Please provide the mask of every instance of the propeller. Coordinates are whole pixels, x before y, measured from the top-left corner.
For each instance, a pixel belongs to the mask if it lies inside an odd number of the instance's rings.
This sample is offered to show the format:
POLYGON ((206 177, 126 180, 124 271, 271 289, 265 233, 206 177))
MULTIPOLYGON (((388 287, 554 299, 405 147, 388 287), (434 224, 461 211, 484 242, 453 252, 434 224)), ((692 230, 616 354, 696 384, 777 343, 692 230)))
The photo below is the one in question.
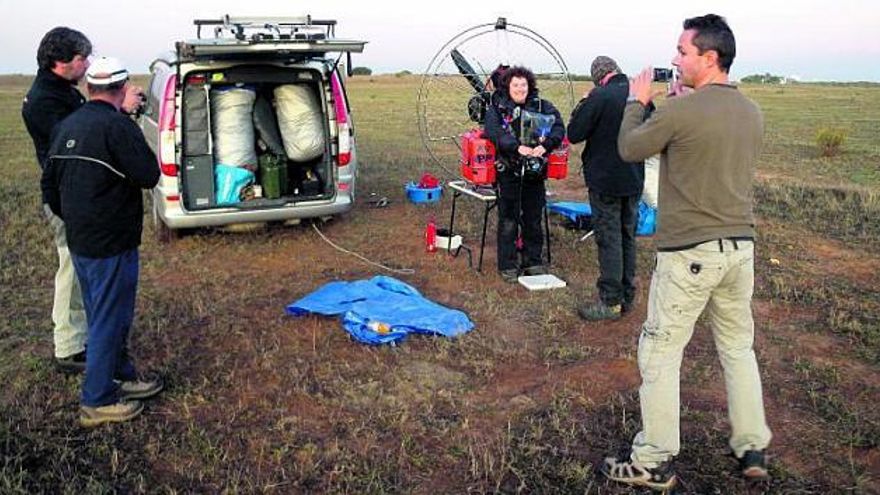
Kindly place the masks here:
POLYGON ((471 65, 464 56, 456 48, 450 51, 450 55, 454 63, 461 75, 463 75, 478 94, 483 93, 486 89, 485 85, 481 79, 477 76, 475 71, 471 65))

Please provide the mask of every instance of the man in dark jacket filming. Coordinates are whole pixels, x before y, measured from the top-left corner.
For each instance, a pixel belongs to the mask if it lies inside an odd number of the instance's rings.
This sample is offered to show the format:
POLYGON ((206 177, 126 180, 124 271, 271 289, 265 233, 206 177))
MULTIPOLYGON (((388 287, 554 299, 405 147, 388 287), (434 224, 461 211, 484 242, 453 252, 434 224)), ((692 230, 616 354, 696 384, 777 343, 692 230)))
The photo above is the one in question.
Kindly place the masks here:
POLYGON ((101 57, 91 65, 86 74, 89 101, 59 124, 53 133, 42 180, 44 197, 52 211, 64 221, 68 245, 82 290, 88 326, 86 369, 82 390, 80 422, 86 427, 132 419, 142 411, 143 405, 137 400, 154 396, 163 388, 160 380, 140 380, 126 352, 128 335, 133 319, 139 267, 138 255, 143 223, 143 203, 141 189, 154 187, 160 178, 157 161, 136 124, 120 111, 126 96, 128 72, 117 59, 101 57))
POLYGON ((635 296, 636 246, 635 235, 639 201, 644 183, 644 162, 625 162, 618 153, 617 137, 629 91, 629 82, 614 60, 606 56, 599 56, 591 63, 591 77, 596 87, 574 108, 568 127, 568 136, 571 143, 586 142, 582 156, 585 182, 588 189, 599 262, 600 274, 597 284, 599 300, 578 308, 579 315, 588 321, 618 318, 632 307, 635 296))

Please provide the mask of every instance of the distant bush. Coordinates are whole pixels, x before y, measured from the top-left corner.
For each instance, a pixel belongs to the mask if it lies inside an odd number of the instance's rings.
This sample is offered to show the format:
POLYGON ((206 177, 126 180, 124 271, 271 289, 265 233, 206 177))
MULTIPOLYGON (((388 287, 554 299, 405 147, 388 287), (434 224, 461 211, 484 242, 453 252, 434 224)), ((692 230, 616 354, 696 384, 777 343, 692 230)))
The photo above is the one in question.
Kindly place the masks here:
POLYGON ((403 70, 396 73, 395 74, 396 77, 401 77, 408 76, 412 75, 412 72, 408 70, 403 70))
POLYGON ((846 133, 844 129, 830 128, 821 128, 816 135, 816 142, 821 152, 822 156, 829 157, 839 154, 846 137, 846 133))
POLYGON ((781 76, 773 75, 769 73, 763 74, 755 74, 747 76, 740 79, 740 82, 747 83, 772 84, 778 84, 782 83, 786 79, 781 76))
POLYGON ((591 77, 588 75, 582 75, 571 73, 566 74, 556 72, 558 73, 535 73, 536 79, 541 80, 545 80, 562 81, 566 80, 573 81, 592 81, 591 77))
POLYGON ((366 67, 358 66, 360 67, 355 67, 351 70, 352 75, 365 75, 367 76, 372 75, 372 71, 370 68, 366 67))

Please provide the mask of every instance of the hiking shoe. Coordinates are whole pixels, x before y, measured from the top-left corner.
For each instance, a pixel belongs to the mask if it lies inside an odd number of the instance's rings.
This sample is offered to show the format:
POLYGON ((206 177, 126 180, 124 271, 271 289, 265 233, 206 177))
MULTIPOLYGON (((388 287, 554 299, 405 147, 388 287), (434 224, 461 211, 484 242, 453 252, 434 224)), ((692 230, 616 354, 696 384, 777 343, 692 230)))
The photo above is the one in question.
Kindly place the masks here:
POLYGON ((124 399, 116 403, 98 407, 80 406, 80 422, 83 427, 92 427, 107 423, 128 421, 139 415, 143 409, 143 404, 139 401, 125 401, 124 399))
POLYGON ((140 378, 130 381, 117 381, 120 389, 120 396, 123 400, 140 399, 147 399, 155 396, 164 389, 164 384, 161 378, 145 379, 140 378))
POLYGON ((654 468, 647 468, 628 457, 606 457, 601 471, 608 479, 633 486, 641 486, 650 488, 654 490, 670 490, 677 484, 677 479, 672 469, 672 460, 667 461, 654 468))
POLYGON ((598 302, 578 308, 578 313, 581 318, 587 321, 614 320, 621 318, 622 308, 621 304, 611 305, 607 305, 602 302, 598 302))
POLYGON ((769 478, 766 462, 766 458, 763 450, 749 450, 744 453, 743 457, 739 459, 740 467, 742 475, 748 480, 764 480, 769 478))
POLYGON ((67 374, 79 374, 84 372, 86 367, 86 354, 84 350, 80 352, 67 357, 61 358, 55 357, 55 366, 58 371, 67 374))
POLYGON ((547 269, 544 265, 534 265, 524 269, 524 275, 530 276, 539 275, 544 275, 549 273, 547 269))
POLYGON ((513 268, 515 269, 511 269, 501 270, 500 273, 501 277, 505 282, 510 283, 516 283, 518 280, 519 273, 517 269, 513 268))

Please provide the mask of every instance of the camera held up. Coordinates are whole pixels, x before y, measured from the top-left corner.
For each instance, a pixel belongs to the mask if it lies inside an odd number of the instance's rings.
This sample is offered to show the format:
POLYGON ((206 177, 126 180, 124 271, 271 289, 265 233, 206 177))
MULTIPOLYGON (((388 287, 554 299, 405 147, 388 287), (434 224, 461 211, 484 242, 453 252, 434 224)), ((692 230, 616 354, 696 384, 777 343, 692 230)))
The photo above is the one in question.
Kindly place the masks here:
POLYGON ((669 82, 673 80, 674 76, 673 69, 669 68, 653 68, 653 82, 669 82))

